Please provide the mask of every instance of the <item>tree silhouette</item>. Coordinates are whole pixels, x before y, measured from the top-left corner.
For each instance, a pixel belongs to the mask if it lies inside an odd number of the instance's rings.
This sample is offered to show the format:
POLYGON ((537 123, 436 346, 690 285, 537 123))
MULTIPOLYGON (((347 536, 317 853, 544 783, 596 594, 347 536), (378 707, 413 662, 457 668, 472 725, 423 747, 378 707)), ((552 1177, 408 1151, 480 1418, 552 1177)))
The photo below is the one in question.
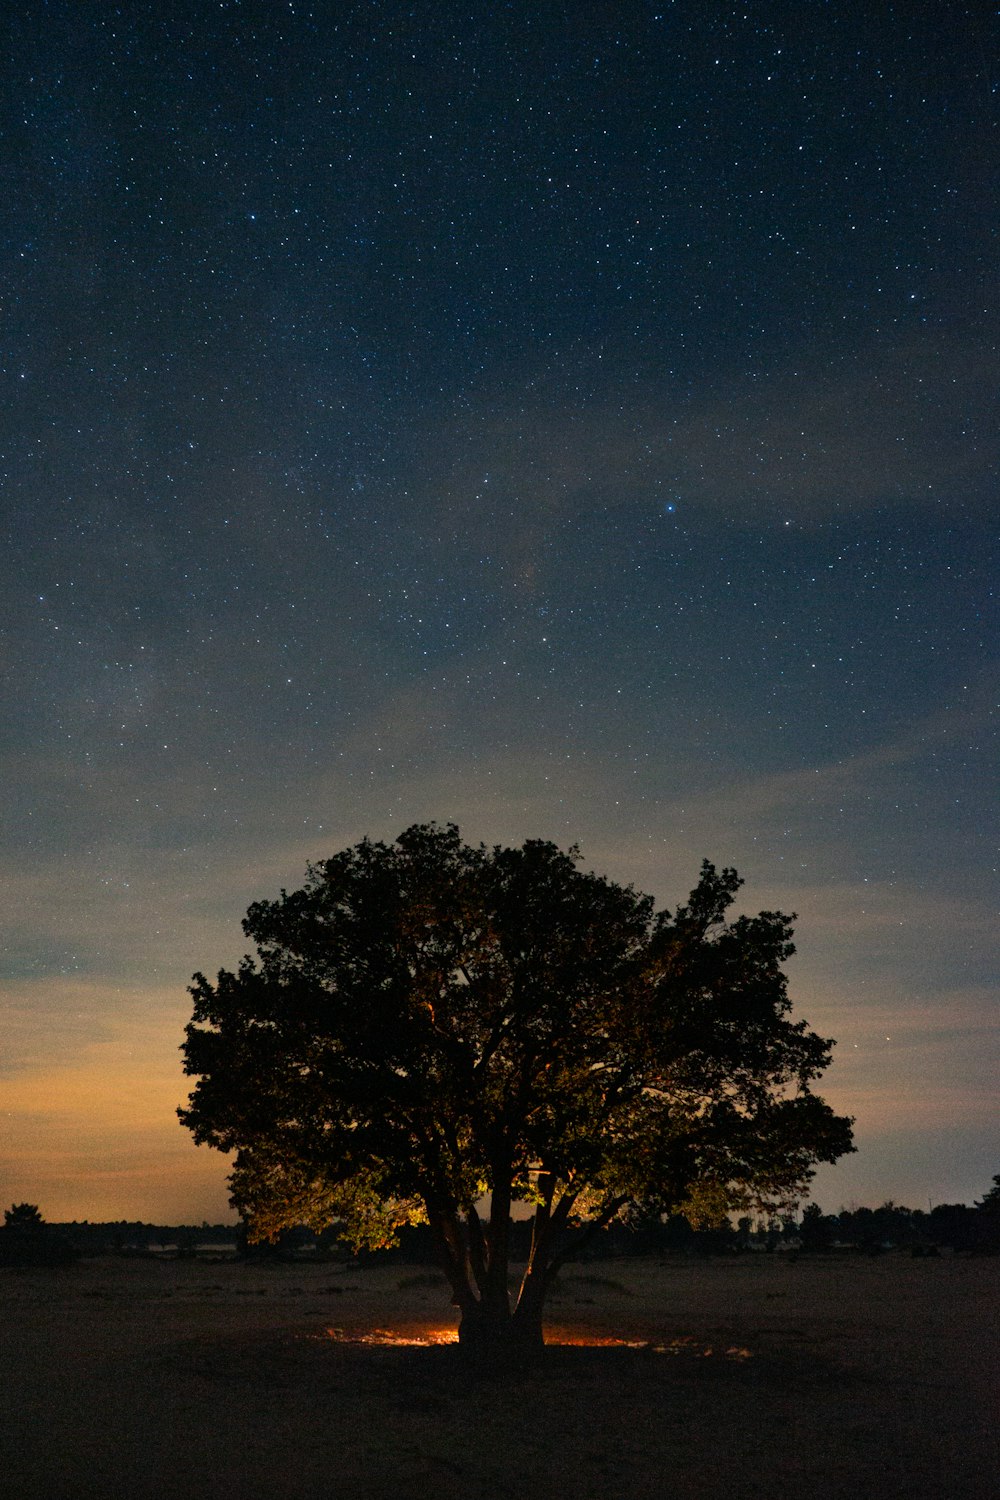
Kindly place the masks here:
POLYGON ((992 1179, 992 1187, 986 1192, 981 1200, 976 1200, 975 1207, 990 1214, 1000 1215, 1000 1175, 995 1175, 992 1179))
POLYGON ((65 1266, 76 1258, 76 1252, 65 1236, 53 1231, 45 1222, 37 1206, 23 1201, 4 1211, 4 1225, 0 1232, 0 1265, 31 1266, 65 1266))
POLYGON ((364 841, 311 868, 304 888, 252 906, 243 925, 258 950, 233 972, 193 979, 194 1012, 184 1046, 186 1072, 199 1079, 180 1118, 199 1141, 236 1155, 230 1194, 255 1239, 272 1238, 288 1225, 341 1223, 356 1247, 389 1244, 403 1223, 430 1224, 459 1309, 461 1342, 491 1349, 540 1346, 545 1288, 568 1253, 571 1226, 600 1228, 631 1209, 658 1213, 681 1209, 708 1219, 736 1205, 776 1209, 798 1198, 818 1161, 832 1161, 851 1148, 850 1120, 837 1116, 810 1088, 829 1060, 831 1044, 791 1019, 782 964, 792 951, 789 918, 773 911, 725 920, 740 880, 706 863, 688 904, 656 915, 652 899, 577 867, 579 855, 536 840, 517 848, 467 847, 454 826, 412 826, 391 845, 364 841), (513 1305, 508 1293, 510 1214, 514 1201, 529 1204, 534 1218, 529 1262, 513 1305))
POLYGON ((14 1204, 10 1208, 4 1211, 5 1226, 16 1231, 33 1230, 41 1230, 44 1226, 44 1222, 38 1206, 25 1202, 14 1204))
POLYGON ((803 1212, 799 1232, 804 1248, 809 1250, 827 1248, 832 1242, 837 1230, 837 1221, 834 1217, 825 1215, 816 1203, 808 1203, 803 1212))
POLYGON ((992 1180, 992 1185, 981 1200, 976 1200, 976 1237, 977 1247, 983 1250, 996 1252, 1000 1247, 1000 1175, 995 1175, 992 1180))

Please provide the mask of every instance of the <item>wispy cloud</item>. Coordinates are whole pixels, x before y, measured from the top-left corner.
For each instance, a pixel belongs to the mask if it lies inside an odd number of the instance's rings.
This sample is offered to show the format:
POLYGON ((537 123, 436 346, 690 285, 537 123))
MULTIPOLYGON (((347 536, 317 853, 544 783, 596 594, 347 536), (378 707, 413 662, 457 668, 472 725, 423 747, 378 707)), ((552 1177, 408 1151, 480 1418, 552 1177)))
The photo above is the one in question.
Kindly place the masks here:
POLYGON ((474 524, 478 536, 517 546, 526 566, 541 536, 561 520, 584 512, 589 504, 620 506, 660 497, 696 507, 725 508, 728 525, 739 525, 741 504, 747 524, 788 519, 808 525, 830 516, 898 502, 938 504, 960 494, 964 503, 987 503, 983 487, 1000 459, 993 395, 997 370, 970 356, 968 341, 936 331, 901 342, 860 345, 852 356, 818 368, 800 353, 795 362, 703 391, 695 400, 668 385, 616 386, 610 373, 590 397, 571 403, 564 394, 526 385, 515 405, 508 394, 484 393, 465 416, 438 421, 427 434, 424 463, 442 526, 474 524))

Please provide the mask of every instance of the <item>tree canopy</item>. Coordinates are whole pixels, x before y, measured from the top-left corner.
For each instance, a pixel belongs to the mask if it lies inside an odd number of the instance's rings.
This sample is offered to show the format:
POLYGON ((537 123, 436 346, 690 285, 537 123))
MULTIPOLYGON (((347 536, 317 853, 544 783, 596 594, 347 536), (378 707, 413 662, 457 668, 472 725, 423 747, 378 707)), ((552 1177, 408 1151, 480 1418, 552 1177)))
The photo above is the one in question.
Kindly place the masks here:
POLYGON ((252 905, 243 924, 258 953, 212 983, 199 973, 191 988, 195 1008, 184 1046, 186 1072, 198 1079, 182 1119, 198 1141, 235 1154, 231 1198, 258 1239, 300 1222, 320 1228, 337 1219, 356 1247, 386 1245, 404 1222, 430 1223, 461 1314, 462 1340, 540 1342, 544 1289, 566 1253, 566 1231, 573 1225, 603 1226, 626 1213, 684 1211, 709 1218, 736 1207, 785 1208, 803 1192, 816 1164, 852 1150, 850 1120, 836 1115, 811 1087, 830 1060, 831 1043, 791 1017, 783 964, 792 952, 790 917, 776 911, 727 919, 740 879, 706 862, 687 904, 657 913, 651 897, 579 868, 579 854, 536 839, 518 848, 467 846, 454 825, 411 826, 392 845, 366 840, 311 868, 304 888, 252 905), (531 1259, 513 1307, 508 1294, 508 1224, 513 1203, 527 1204, 534 1220, 531 1259))
POLYGON ((4 1212, 5 1227, 17 1230, 37 1230, 44 1227, 44 1221, 38 1206, 25 1202, 14 1204, 4 1212))
POLYGON ((991 1188, 984 1195, 983 1200, 976 1200, 976 1207, 991 1214, 1000 1215, 1000 1174, 993 1176, 991 1188))
POLYGON ((4 1210, 4 1223, 0 1231, 0 1266, 63 1266, 76 1259, 76 1252, 64 1234, 54 1231, 45 1221, 37 1205, 21 1201, 4 1210))

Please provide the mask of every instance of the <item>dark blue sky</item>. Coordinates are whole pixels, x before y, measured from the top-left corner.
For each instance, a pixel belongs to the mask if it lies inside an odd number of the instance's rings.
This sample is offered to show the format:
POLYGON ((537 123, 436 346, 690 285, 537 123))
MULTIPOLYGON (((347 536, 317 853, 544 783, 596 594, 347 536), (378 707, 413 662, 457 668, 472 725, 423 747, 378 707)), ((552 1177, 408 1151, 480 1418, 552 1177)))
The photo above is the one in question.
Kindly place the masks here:
POLYGON ((224 1165, 196 1151, 174 1120, 188 975, 238 957, 246 904, 300 882, 307 860, 427 818, 456 819, 469 839, 580 841, 586 862, 676 905, 705 857, 741 869, 746 904, 800 912, 792 988, 802 1015, 841 1041, 826 1093, 858 1119, 859 1155, 820 1175, 820 1202, 970 1199, 995 1173, 996 914, 997 456, 996 23, 985 6, 586 4, 112 5, 58 0, 15 16, 3 114, 5 317, 2 430, 5 816, 0 871, 8 892, 3 987, 8 1196, 40 1202, 48 1217, 221 1217, 224 1165))

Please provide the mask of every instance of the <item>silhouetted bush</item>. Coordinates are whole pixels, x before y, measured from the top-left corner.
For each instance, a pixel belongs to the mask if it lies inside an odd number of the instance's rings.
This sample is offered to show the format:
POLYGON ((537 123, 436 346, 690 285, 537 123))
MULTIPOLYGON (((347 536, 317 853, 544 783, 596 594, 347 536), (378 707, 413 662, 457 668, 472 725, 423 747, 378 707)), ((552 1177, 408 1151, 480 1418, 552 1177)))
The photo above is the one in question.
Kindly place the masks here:
POLYGON ((0 1231, 0 1266, 15 1267, 54 1267, 68 1265, 77 1259, 78 1253, 66 1236, 45 1223, 36 1205, 22 1203, 14 1205, 4 1213, 5 1225, 0 1231))

